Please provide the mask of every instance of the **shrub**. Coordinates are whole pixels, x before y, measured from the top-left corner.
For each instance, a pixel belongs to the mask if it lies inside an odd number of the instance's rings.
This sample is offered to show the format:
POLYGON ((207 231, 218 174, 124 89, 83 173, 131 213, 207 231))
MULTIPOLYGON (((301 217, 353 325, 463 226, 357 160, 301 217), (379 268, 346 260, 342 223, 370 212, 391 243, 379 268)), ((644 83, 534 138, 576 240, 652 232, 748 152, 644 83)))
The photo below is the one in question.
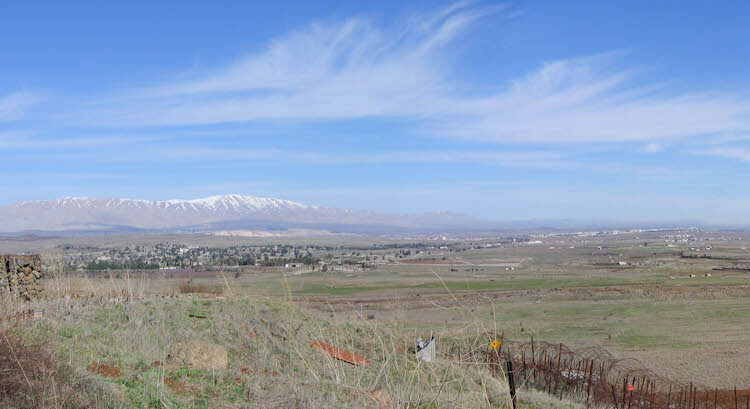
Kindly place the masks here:
POLYGON ((179 283, 178 287, 180 293, 185 294, 195 293, 214 294, 219 295, 223 293, 221 287, 195 283, 190 280, 179 283))
POLYGON ((7 405, 18 409, 57 408, 93 408, 98 406, 91 400, 80 392, 87 388, 77 383, 78 378, 73 370, 64 363, 59 361, 44 343, 33 345, 27 342, 23 329, 18 325, 5 328, 0 325, 0 406, 7 405))

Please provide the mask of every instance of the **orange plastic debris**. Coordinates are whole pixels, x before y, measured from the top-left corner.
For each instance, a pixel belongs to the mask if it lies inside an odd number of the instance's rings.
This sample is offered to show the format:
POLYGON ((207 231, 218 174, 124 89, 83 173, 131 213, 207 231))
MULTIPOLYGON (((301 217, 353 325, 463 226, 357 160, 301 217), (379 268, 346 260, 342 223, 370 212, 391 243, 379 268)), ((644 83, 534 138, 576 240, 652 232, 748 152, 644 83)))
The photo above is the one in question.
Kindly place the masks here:
POLYGON ((338 359, 357 366, 362 366, 370 363, 370 360, 340 348, 334 346, 319 340, 315 340, 311 345, 312 348, 317 349, 327 354, 333 358, 338 359))
POLYGON ((628 384, 627 389, 627 391, 631 391, 629 392, 635 391, 635 387, 631 384, 628 384))

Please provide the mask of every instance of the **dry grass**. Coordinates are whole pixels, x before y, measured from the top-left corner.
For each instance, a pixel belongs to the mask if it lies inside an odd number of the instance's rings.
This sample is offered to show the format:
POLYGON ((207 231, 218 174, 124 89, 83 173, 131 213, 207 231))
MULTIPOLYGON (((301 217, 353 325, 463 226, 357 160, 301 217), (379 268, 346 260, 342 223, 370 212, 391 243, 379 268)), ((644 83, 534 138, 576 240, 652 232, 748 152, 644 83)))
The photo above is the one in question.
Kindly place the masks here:
MULTIPOLYGON (((3 299, 1 310, 14 313, 29 308, 46 310, 44 320, 24 322, 28 332, 23 339, 41 339, 77 373, 88 377, 81 385, 94 381, 113 394, 122 407, 204 408, 283 407, 349 407, 398 408, 508 407, 508 393, 502 376, 491 376, 480 359, 459 359, 445 351, 456 343, 464 350, 486 348, 492 334, 502 331, 515 340, 539 339, 579 346, 600 345, 620 358, 637 357, 653 371, 681 380, 746 385, 748 377, 741 358, 748 353, 749 276, 715 274, 710 280, 669 279, 689 271, 706 272, 724 265, 714 260, 675 260, 673 255, 651 255, 653 244, 646 249, 612 249, 606 254, 592 246, 567 249, 515 248, 469 251, 464 258, 479 263, 488 258, 528 258, 513 273, 501 268, 482 267, 480 272, 435 265, 437 275, 420 265, 387 265, 368 272, 313 274, 279 277, 280 271, 259 271, 239 277, 198 278, 191 281, 149 277, 124 271, 115 276, 93 279, 63 271, 60 253, 45 255, 47 300, 29 304, 3 299), (186 368, 168 356, 176 342, 199 340, 221 346, 229 351, 229 366, 209 371, 186 368), (309 348, 317 338, 371 359, 371 365, 354 368, 309 348), (428 337, 431 330, 438 332, 439 361, 432 364, 418 363, 411 352, 416 336, 428 337), (91 362, 104 362, 123 371, 119 379, 106 379, 85 373, 91 362), (609 253, 642 264, 626 269, 607 267, 609 253), (293 297, 306 297, 309 304, 294 304, 293 297), (220 293, 226 297, 208 297, 220 293)), ((520 390, 521 407, 575 407, 570 403, 531 389, 520 390)))
MULTIPOLYGON (((81 373, 95 361, 122 370, 119 379, 90 374, 111 393, 121 395, 120 405, 137 408, 157 407, 174 408, 224 407, 233 408, 280 407, 401 408, 508 407, 508 393, 503 380, 493 377, 482 362, 462 362, 442 353, 438 362, 429 364, 416 361, 412 352, 415 336, 413 331, 363 317, 340 325, 305 312, 300 306, 273 298, 240 296, 228 297, 226 301, 206 300, 188 294, 162 298, 146 292, 140 300, 135 290, 134 298, 113 304, 101 297, 82 298, 73 294, 60 294, 62 300, 46 300, 46 318, 34 325, 28 337, 50 338, 54 348, 81 373), (186 367, 169 356, 175 344, 192 340, 201 340, 227 348, 230 355, 228 367, 209 371, 186 367), (370 358, 372 364, 362 367, 353 367, 311 349, 310 342, 319 339, 370 358), (189 317, 196 308, 209 318, 199 320, 189 317)), ((472 348, 486 348, 488 328, 470 323, 460 331, 441 331, 438 335, 439 346, 451 339, 473 340, 472 348)), ((87 280, 92 294, 106 294, 127 288, 127 281, 87 280)), ((169 288, 162 283, 149 282, 145 287, 169 288)))
POLYGON ((178 289, 180 294, 208 294, 219 295, 223 294, 223 289, 219 286, 193 282, 192 280, 186 280, 188 281, 183 281, 178 284, 178 289))
POLYGON ((33 337, 20 324, 7 327, 0 326, 0 404, 19 409, 33 409, 96 408, 105 407, 102 393, 91 385, 86 385, 84 380, 75 373, 74 369, 59 360, 45 343, 32 344, 27 340, 33 337))
MULTIPOLYGON (((303 306, 284 300, 249 295, 234 285, 236 281, 225 277, 214 282, 181 281, 131 276, 92 279, 61 273, 47 277, 48 299, 34 305, 46 310, 45 319, 36 323, 26 323, 30 332, 23 339, 47 339, 50 348, 69 362, 73 372, 84 373, 92 363, 104 363, 122 370, 119 378, 88 375, 112 396, 117 396, 115 405, 131 408, 228 408, 287 407, 310 408, 329 407, 352 408, 444 408, 467 407, 508 408, 510 400, 503 376, 492 376, 482 359, 459 359, 447 353, 449 345, 459 343, 464 350, 486 350, 494 334, 498 333, 497 320, 476 315, 472 306, 465 306, 456 298, 452 309, 459 310, 468 317, 460 326, 435 326, 439 351, 438 361, 431 364, 416 361, 412 352, 417 335, 428 338, 430 333, 366 317, 364 313, 341 321, 342 314, 333 307, 323 315, 306 311, 303 306), (229 366, 210 370, 186 367, 169 356, 175 344, 198 339, 226 348, 229 352, 229 366), (319 339, 371 359, 371 365, 355 368, 309 348, 313 339, 319 339), (192 294, 228 294, 225 301, 203 299, 192 294)), ((519 395, 523 408, 558 407, 563 403, 550 397, 540 401, 538 392, 522 390, 519 395)), ((97 392, 83 389, 82 396, 97 404, 97 392)))

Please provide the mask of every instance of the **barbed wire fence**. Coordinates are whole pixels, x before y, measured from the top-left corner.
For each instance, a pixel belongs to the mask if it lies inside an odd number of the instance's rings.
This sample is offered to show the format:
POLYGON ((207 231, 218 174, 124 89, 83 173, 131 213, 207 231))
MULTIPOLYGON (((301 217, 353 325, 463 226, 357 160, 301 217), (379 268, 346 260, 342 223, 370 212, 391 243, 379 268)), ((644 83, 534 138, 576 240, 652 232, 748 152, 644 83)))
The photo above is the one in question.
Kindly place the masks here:
POLYGON ((561 343, 540 342, 531 338, 529 342, 506 341, 501 334, 495 334, 493 339, 501 340, 499 349, 491 349, 488 343, 474 342, 472 347, 466 347, 466 342, 449 342, 447 354, 463 362, 484 363, 494 376, 505 378, 507 362, 511 362, 514 369, 515 385, 520 389, 524 388, 542 390, 554 396, 585 402, 587 408, 644 409, 750 409, 750 389, 726 389, 710 388, 694 383, 677 382, 647 369, 638 361, 633 359, 617 359, 606 351, 596 347, 573 349, 561 343))

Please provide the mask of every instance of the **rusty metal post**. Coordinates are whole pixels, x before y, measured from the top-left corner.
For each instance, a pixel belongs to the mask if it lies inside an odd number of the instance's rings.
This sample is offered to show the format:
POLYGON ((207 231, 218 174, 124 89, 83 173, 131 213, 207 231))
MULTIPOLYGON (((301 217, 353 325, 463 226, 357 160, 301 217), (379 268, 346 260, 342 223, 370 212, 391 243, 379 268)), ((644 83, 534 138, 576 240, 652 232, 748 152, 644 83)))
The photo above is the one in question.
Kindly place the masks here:
POLYGON ((587 407, 590 402, 590 398, 591 386, 592 379, 594 366, 594 362, 595 361, 591 360, 590 368, 589 372, 587 388, 587 407))
POLYGON ((669 408, 671 401, 672 386, 670 382, 669 389, 666 406, 669 408))
POLYGON ((697 388, 693 388, 691 382, 691 389, 693 389, 692 398, 692 405, 691 409, 695 409, 696 407, 696 402, 697 388))
POLYGON ((695 406, 695 399, 693 399, 693 384, 694 383, 690 382, 690 395, 688 398, 688 408, 693 409, 695 406))
POLYGON ((615 409, 619 409, 617 398, 614 385, 611 385, 613 400, 613 404, 614 402, 615 409))
POLYGON ((549 377, 550 373, 549 368, 549 362, 550 358, 547 355, 547 351, 545 348, 544 353, 544 359, 541 361, 545 363, 543 364, 544 376, 544 380, 547 384, 547 393, 552 394, 552 382, 550 382, 550 378, 549 377))
POLYGON ((535 350, 533 336, 531 336, 531 350, 532 358, 531 356, 532 362, 532 373, 535 383, 537 378, 536 373, 536 365, 535 350))
POLYGON ((516 393, 514 376, 513 367, 513 363, 509 359, 506 364, 508 382, 512 403, 512 409, 517 409, 517 398, 516 393))
POLYGON ((737 385, 734 385, 734 409, 740 409, 740 405, 738 401, 737 400, 737 385))
POLYGON ((627 395, 626 395, 628 391, 628 375, 626 374, 622 381, 622 409, 625 409, 625 399, 627 395))
POLYGON ((679 402, 679 407, 680 409, 684 409, 684 403, 683 405, 685 393, 684 387, 681 387, 680 389, 679 402))
POLYGON ((714 409, 717 409, 718 397, 718 388, 715 388, 714 405, 714 409))

